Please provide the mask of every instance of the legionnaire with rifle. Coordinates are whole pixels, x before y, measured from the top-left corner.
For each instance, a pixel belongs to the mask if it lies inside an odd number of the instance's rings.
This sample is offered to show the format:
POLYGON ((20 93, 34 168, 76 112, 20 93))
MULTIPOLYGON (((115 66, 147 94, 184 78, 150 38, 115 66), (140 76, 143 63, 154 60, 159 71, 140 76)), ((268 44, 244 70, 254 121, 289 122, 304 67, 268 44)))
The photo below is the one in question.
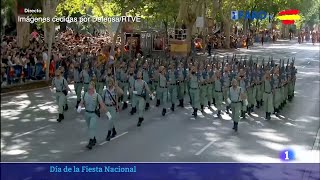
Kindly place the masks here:
POLYGON ((124 93, 123 94, 120 98, 123 103, 122 109, 124 110, 125 109, 128 107, 127 100, 128 102, 128 90, 129 86, 128 81, 128 76, 125 62, 122 62, 120 65, 118 73, 119 73, 118 76, 119 87, 123 90, 124 93))
POLYGON ((83 84, 81 83, 83 83, 80 78, 80 74, 81 70, 80 67, 80 63, 78 62, 74 62, 74 71, 73 69, 74 76, 73 74, 74 82, 74 87, 77 98, 76 108, 78 108, 78 106, 81 100, 81 95, 83 84))
POLYGON ((179 63, 177 70, 178 87, 178 94, 179 104, 178 106, 180 107, 184 107, 184 102, 185 90, 186 92, 185 88, 185 85, 186 75, 184 67, 183 69, 183 64, 181 63, 179 63))
POLYGON ((175 109, 175 105, 177 97, 177 72, 175 68, 174 64, 172 64, 168 67, 170 68, 168 71, 168 88, 169 98, 171 102, 171 110, 174 111, 175 109))
POLYGON ((211 105, 212 103, 213 105, 213 90, 214 84, 213 86, 214 78, 214 73, 213 68, 210 64, 208 65, 206 70, 208 74, 207 85, 207 96, 208 106, 210 109, 211 105))
MULTIPOLYGON (((239 85, 241 88, 244 95, 247 96, 247 88, 249 84, 249 81, 247 76, 246 75, 244 70, 242 69, 240 69, 238 77, 239 85)), ((244 118, 245 118, 245 114, 247 111, 247 105, 243 103, 241 103, 241 117, 244 118)))
POLYGON ((129 78, 128 76, 128 80, 129 88, 128 88, 130 100, 131 106, 133 103, 133 98, 134 100, 133 95, 133 87, 135 79, 134 68, 130 68, 128 72, 129 78))
POLYGON ((192 115, 195 117, 197 117, 197 112, 200 107, 200 85, 199 87, 200 81, 200 77, 201 75, 198 71, 198 74, 195 66, 192 66, 191 69, 191 74, 190 74, 188 79, 189 83, 189 89, 190 93, 191 103, 192 106, 194 111, 192 115))
POLYGON ((56 76, 52 81, 51 89, 56 88, 56 94, 55 92, 56 98, 56 99, 58 106, 58 110, 59 116, 57 120, 59 122, 61 122, 64 118, 64 110, 63 108, 65 104, 65 100, 67 92, 69 91, 71 92, 70 88, 69 88, 67 80, 64 79, 64 76, 63 78, 60 70, 56 70, 56 76))
POLYGON ((159 96, 160 94, 159 89, 160 91, 159 82, 159 75, 160 77, 159 68, 159 63, 157 59, 156 62, 156 63, 154 67, 153 80, 154 89, 156 92, 156 107, 160 106, 160 98, 159 96))
POLYGON ((290 63, 289 72, 290 76, 288 91, 288 100, 291 101, 292 101, 292 100, 294 96, 295 83, 296 79, 296 75, 297 71, 294 65, 294 61, 292 61, 291 65, 290 63))
POLYGON ((278 66, 277 65, 274 69, 273 76, 273 82, 274 96, 273 100, 274 98, 273 106, 274 104, 274 112, 275 114, 279 113, 279 110, 281 102, 281 79, 279 70, 280 70, 278 66))
MULTIPOLYGON (((142 79, 148 84, 148 87, 152 86, 152 81, 150 79, 150 72, 149 67, 147 62, 146 61, 143 65, 142 75, 142 79)), ((146 95, 146 103, 145 110, 148 110, 150 106, 150 97, 148 93, 146 95)))
POLYGON ((104 77, 104 73, 105 69, 103 68, 103 64, 99 65, 97 63, 96 67, 97 66, 95 70, 95 73, 94 73, 96 76, 97 81, 96 86, 96 90, 99 95, 102 96, 103 91, 105 82, 104 77))
POLYGON ((226 67, 222 66, 224 67, 223 80, 223 94, 224 100, 226 104, 226 113, 229 114, 229 111, 230 107, 227 101, 228 95, 228 91, 231 86, 230 83, 230 76, 229 71, 227 65, 226 67))
POLYGON ((89 64, 87 63, 85 63, 83 68, 80 74, 80 78, 83 82, 84 92, 85 94, 88 90, 89 84, 92 79, 92 78, 89 73, 89 64))
POLYGON ((247 103, 241 87, 238 86, 238 83, 236 79, 233 79, 232 82, 232 87, 229 88, 228 92, 228 96, 227 101, 229 105, 230 103, 232 114, 231 112, 231 117, 233 121, 233 128, 236 133, 238 130, 238 124, 240 120, 241 105, 242 103, 246 104, 247 103))
POLYGON ((166 70, 164 66, 160 66, 159 69, 159 92, 159 98, 161 102, 162 111, 162 115, 165 116, 166 112, 168 96, 168 82, 166 72, 166 70))
POLYGON ((88 90, 84 95, 80 103, 78 109, 79 114, 82 106, 84 106, 86 111, 85 114, 85 118, 88 129, 89 138, 89 142, 87 146, 85 146, 89 149, 92 149, 93 145, 94 147, 96 143, 96 129, 97 125, 96 123, 97 119, 100 115, 100 110, 105 111, 106 111, 106 108, 103 101, 101 97, 98 93, 95 92, 95 85, 93 82, 89 82, 88 90))
POLYGON ((273 101, 273 81, 269 71, 268 69, 265 73, 262 84, 264 93, 263 95, 264 109, 266 113, 266 119, 269 120, 271 119, 271 114, 274 110, 273 101))
POLYGON ((208 76, 206 70, 203 65, 200 65, 199 71, 200 75, 200 100, 201 112, 204 113, 204 107, 207 106, 208 101, 207 100, 207 80, 208 76))
POLYGON ((262 66, 257 65, 257 74, 258 72, 257 76, 256 87, 256 91, 257 97, 256 95, 257 103, 257 108, 258 108, 262 107, 263 97, 263 89, 262 85, 264 73, 263 70, 264 59, 262 62, 262 66))
POLYGON ((144 119, 144 114, 146 102, 147 95, 146 95, 147 93, 152 94, 147 83, 143 80, 142 79, 142 73, 140 70, 137 74, 137 78, 134 82, 133 89, 134 103, 133 107, 138 107, 138 113, 139 119, 137 124, 138 128, 142 123, 144 119))
POLYGON ((216 105, 215 105, 218 111, 218 117, 222 116, 221 115, 221 111, 223 106, 223 85, 222 70, 216 69, 216 71, 214 79, 214 91, 215 91, 214 95, 215 97, 215 101, 216 105))

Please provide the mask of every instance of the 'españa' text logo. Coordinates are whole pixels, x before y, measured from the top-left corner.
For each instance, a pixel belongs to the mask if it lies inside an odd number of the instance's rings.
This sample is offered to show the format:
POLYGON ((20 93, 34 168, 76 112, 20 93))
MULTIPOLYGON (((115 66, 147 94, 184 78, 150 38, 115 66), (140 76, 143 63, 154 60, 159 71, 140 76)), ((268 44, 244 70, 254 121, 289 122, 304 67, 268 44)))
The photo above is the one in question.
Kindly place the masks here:
POLYGON ((283 24, 294 24, 295 22, 295 20, 300 20, 301 18, 301 16, 299 14, 299 10, 284 10, 280 12, 279 11, 277 18, 277 19, 281 20, 283 24))
POLYGON ((233 20, 244 19, 249 20, 258 19, 260 20, 265 19, 269 17, 270 18, 272 18, 270 14, 269 15, 268 17, 268 13, 264 11, 231 11, 231 19, 233 20))

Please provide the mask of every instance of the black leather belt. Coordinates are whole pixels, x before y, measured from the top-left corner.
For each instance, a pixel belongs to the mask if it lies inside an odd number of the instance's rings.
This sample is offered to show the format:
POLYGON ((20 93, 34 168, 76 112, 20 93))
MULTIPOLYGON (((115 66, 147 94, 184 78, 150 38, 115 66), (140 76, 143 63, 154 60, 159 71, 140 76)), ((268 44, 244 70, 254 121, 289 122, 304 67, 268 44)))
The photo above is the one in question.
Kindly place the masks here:
POLYGON ((80 81, 78 82, 73 82, 76 83, 83 83, 80 81))
POLYGON ((222 93, 222 91, 216 91, 214 92, 218 92, 222 93))
POLYGON ((240 103, 242 101, 237 101, 235 102, 231 102, 234 103, 240 103))
POLYGON ((199 89, 197 88, 189 88, 192 89, 199 89))
POLYGON ((167 86, 160 86, 160 88, 167 88, 167 86))
POLYGON ((83 83, 86 84, 90 84, 88 83, 83 83))
POLYGON ((207 84, 203 84, 200 86, 205 86, 207 84))
POLYGON ((172 85, 177 85, 177 83, 172 83, 174 84, 169 84, 172 85))
POLYGON ((264 93, 270 94, 272 92, 266 92, 264 93))
POLYGON ((107 108, 108 107, 113 107, 115 105, 109 104, 107 105, 106 103, 107 108))
POLYGON ((106 82, 104 81, 97 81, 100 82, 106 82))
POLYGON ((90 111, 86 110, 86 112, 91 113, 95 113, 95 111, 90 111))
POLYGON ((56 92, 63 92, 61 91, 57 91, 56 89, 56 92))

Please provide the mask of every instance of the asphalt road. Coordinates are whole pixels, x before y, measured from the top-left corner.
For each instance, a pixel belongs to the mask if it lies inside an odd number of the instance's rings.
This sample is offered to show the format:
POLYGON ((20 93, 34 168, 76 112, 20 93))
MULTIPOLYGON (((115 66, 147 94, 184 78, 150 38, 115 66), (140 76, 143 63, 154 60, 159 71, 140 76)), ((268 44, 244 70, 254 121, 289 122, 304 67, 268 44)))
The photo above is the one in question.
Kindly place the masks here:
MULTIPOLYGON (((105 142, 107 124, 105 116, 98 120, 97 139, 99 144, 90 151, 85 148, 88 142, 86 125, 83 116, 83 111, 80 115, 73 108, 76 102, 74 93, 69 96, 69 109, 65 114, 65 120, 61 123, 56 123, 57 107, 50 89, 36 91, 13 96, 1 97, 1 162, 51 162, 55 161, 86 162, 275 162, 279 162, 279 151, 290 148, 294 150, 296 155, 296 162, 319 162, 319 139, 315 139, 319 129, 319 45, 305 44, 300 45, 293 41, 282 41, 275 44, 256 45, 252 48, 237 50, 236 54, 247 55, 252 54, 260 59, 272 55, 274 59, 295 57, 298 70, 295 97, 292 103, 288 103, 279 117, 272 116, 272 121, 265 121, 263 112, 259 110, 253 116, 241 121, 239 125, 239 133, 234 133, 231 128, 233 124, 228 115, 222 115, 223 119, 219 119, 214 116, 215 108, 207 109, 195 119, 191 116, 192 110, 189 105, 184 108, 177 108, 175 112, 169 112, 165 117, 161 117, 161 109, 154 107, 155 101, 145 116, 145 121, 141 127, 136 126, 138 116, 129 116, 129 110, 122 111, 119 115, 116 125, 119 135, 110 142, 105 142)), ((222 56, 229 53, 218 53, 222 56)))

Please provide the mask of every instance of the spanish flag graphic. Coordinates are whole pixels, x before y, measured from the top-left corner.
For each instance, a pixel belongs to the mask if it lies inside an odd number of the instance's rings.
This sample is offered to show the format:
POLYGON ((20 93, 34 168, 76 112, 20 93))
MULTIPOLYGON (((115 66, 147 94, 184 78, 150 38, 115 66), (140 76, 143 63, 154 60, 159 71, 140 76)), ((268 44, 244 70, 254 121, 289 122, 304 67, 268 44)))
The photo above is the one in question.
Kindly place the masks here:
POLYGON ((295 20, 300 20, 301 18, 301 16, 299 14, 299 10, 284 10, 280 12, 279 11, 277 18, 277 19, 281 20, 283 24, 289 25, 290 24, 294 24, 295 22, 295 20))

